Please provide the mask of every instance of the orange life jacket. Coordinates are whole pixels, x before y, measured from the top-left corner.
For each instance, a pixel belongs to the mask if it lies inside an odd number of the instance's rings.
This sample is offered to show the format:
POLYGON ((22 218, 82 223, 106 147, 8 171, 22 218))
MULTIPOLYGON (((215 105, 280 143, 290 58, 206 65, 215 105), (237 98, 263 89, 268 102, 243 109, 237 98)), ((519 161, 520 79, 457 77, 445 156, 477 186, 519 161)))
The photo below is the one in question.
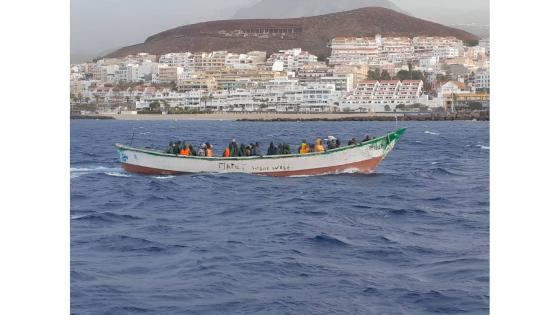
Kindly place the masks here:
POLYGON ((324 152, 325 150, 323 145, 321 144, 316 144, 315 147, 315 152, 324 152))
POLYGON ((211 148, 207 148, 206 151, 206 155, 207 157, 211 157, 213 156, 213 152, 211 148))
POLYGON ((188 149, 181 149, 179 154, 182 155, 188 155, 188 149))
POLYGON ((230 151, 229 147, 226 147, 226 148, 223 155, 225 157, 230 157, 230 151))
POLYGON ((301 146, 299 153, 302 154, 310 153, 309 152, 309 147, 307 143, 302 143, 301 146))

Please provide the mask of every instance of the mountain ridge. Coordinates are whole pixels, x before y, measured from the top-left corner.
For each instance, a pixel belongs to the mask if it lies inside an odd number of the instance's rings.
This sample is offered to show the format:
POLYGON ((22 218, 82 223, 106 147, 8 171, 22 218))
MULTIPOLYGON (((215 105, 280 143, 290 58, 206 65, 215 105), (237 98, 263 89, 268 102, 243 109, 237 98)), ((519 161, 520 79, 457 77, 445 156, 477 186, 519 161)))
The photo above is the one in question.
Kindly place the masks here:
POLYGON ((172 52, 191 51, 210 51, 225 50, 238 53, 254 50, 266 51, 269 53, 283 49, 301 48, 319 56, 326 56, 330 54, 327 44, 333 38, 339 36, 374 36, 378 34, 385 36, 405 36, 412 37, 421 35, 430 36, 453 36, 463 40, 479 39, 478 37, 465 31, 409 16, 390 9, 378 7, 368 7, 353 10, 301 18, 277 19, 245 19, 212 21, 186 25, 170 29, 150 36, 142 43, 121 48, 111 53, 106 57, 119 57, 142 52, 161 54, 172 52), (293 33, 274 34, 269 38, 258 38, 254 36, 261 29, 288 31, 293 33), (252 34, 246 37, 235 35, 240 32, 244 34, 252 34))
POLYGON ((250 6, 239 9, 232 17, 232 19, 279 18, 293 18, 314 16, 326 14, 347 11, 367 7, 381 7, 393 10, 404 14, 411 15, 404 11, 389 0, 354 0, 350 1, 332 0, 285 0, 281 1, 271 0, 262 0, 250 6))

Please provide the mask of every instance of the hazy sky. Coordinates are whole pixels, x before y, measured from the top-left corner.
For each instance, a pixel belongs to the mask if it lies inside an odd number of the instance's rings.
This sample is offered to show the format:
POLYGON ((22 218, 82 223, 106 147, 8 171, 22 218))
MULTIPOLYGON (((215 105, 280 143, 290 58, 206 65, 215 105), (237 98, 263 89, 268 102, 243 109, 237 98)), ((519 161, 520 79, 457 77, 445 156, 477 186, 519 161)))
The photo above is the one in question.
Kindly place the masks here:
POLYGON ((217 19, 229 19, 239 7, 251 4, 257 0, 125 0, 71 0, 71 54, 92 54, 114 49, 127 45, 143 42, 148 36, 176 26, 217 19))
MULTIPOLYGON (((229 18, 241 7, 250 5, 260 0, 71 0, 71 55, 94 55, 128 45, 142 42, 149 36, 172 27, 204 21, 229 18)), ((451 21, 455 19, 452 15, 477 10, 488 10, 488 0, 393 0, 391 1, 402 9, 420 18, 430 18, 439 22, 448 24, 453 22, 446 21, 448 16, 451 21)))

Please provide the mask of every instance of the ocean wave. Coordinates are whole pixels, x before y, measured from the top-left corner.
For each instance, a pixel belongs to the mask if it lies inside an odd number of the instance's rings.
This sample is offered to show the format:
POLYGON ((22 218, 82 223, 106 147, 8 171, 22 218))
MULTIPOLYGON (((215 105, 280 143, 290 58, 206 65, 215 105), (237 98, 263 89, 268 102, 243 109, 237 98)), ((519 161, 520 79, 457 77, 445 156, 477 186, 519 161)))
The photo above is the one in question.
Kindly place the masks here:
POLYGON ((478 147, 482 150, 490 150, 490 147, 488 146, 481 145, 477 145, 477 147, 478 147))
POLYGON ((83 272, 80 272, 73 270, 71 272, 71 277, 72 281, 91 281, 96 280, 96 277, 87 273, 83 272))
POLYGON ((132 177, 130 176, 132 175, 123 173, 115 172, 105 172, 103 173, 109 176, 120 177, 132 177))
POLYGON ((137 220, 142 219, 131 215, 123 214, 117 214, 109 212, 103 212, 101 213, 89 214, 87 215, 71 216, 71 220, 82 221, 94 222, 101 223, 115 223, 133 220, 137 220))
POLYGON ((440 133, 430 131, 427 130, 423 133, 427 134, 434 135, 440 135, 440 133))
POLYGON ((177 177, 173 175, 159 175, 157 176, 151 176, 152 178, 159 179, 171 179, 177 177))
POLYGON ((131 305, 129 306, 124 306, 112 307, 106 311, 109 314, 127 314, 146 313, 150 313, 154 311, 152 310, 147 308, 143 308, 131 305))
MULTIPOLYGON (((432 178, 451 177, 449 178, 456 177, 462 177, 467 175, 452 169, 444 167, 436 167, 428 170, 423 170, 415 172, 415 175, 423 178, 427 178, 434 179, 432 178)), ((439 164, 434 164, 437 165, 439 164)))
POLYGON ((88 166, 84 167, 70 167, 70 178, 73 179, 77 178, 81 176, 90 174, 109 173, 118 173, 122 171, 122 169, 120 168, 111 167, 99 166, 88 166))
POLYGON ((317 235, 312 239, 317 243, 322 245, 335 246, 347 246, 350 244, 346 241, 344 241, 336 237, 325 234, 319 234, 321 235, 317 235))
POLYGON ((112 235, 99 238, 93 242, 95 244, 94 249, 102 251, 131 252, 165 252, 171 250, 175 250, 187 247, 183 245, 170 245, 158 242, 148 240, 148 239, 123 235, 112 235))

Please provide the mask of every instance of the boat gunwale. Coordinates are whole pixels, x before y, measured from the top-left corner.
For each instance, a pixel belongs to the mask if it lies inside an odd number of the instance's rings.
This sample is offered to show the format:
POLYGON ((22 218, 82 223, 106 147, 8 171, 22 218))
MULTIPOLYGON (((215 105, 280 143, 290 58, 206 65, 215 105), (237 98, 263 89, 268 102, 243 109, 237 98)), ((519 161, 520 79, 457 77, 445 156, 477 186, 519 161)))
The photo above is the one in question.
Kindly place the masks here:
MULTIPOLYGON (((397 141, 407 128, 400 128, 395 131, 391 132, 379 137, 366 141, 351 145, 348 145, 333 149, 327 150, 323 152, 310 152, 306 154, 296 154, 272 155, 250 156, 228 157, 216 156, 210 157, 202 156, 171 154, 160 151, 148 149, 130 147, 130 146, 122 144, 114 144, 120 150, 134 151, 158 156, 189 159, 197 159, 213 161, 222 160, 232 161, 239 160, 271 159, 284 158, 294 158, 308 156, 316 156, 330 154, 364 146, 379 142, 391 137, 391 135, 399 135, 396 137, 397 141)), ((387 145, 391 142, 388 140, 387 145)))

